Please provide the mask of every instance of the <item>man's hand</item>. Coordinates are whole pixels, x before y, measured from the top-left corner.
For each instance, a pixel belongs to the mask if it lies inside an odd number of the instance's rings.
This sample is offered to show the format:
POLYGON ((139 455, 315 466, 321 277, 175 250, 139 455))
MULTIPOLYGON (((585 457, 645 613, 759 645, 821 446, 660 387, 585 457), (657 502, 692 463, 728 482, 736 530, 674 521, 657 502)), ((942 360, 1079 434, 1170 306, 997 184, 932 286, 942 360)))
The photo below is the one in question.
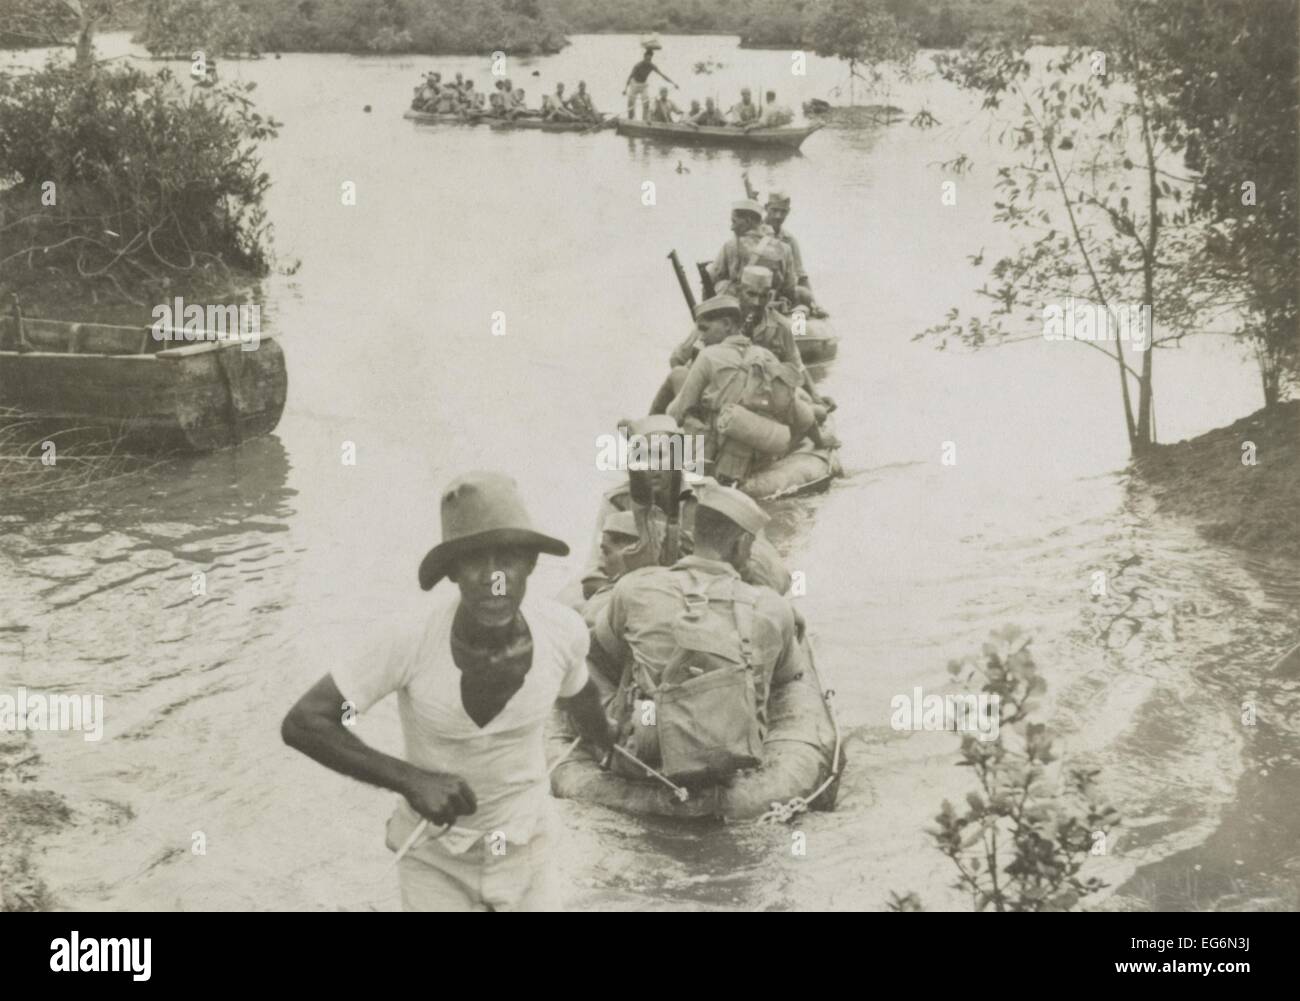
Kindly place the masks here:
POLYGON ((831 396, 824 394, 820 394, 819 401, 826 408, 828 413, 836 411, 837 405, 831 396))
POLYGON ((458 816, 473 814, 477 808, 476 798, 471 788, 462 778, 454 774, 432 772, 414 768, 402 791, 409 804, 420 816, 439 825, 452 824, 458 816))

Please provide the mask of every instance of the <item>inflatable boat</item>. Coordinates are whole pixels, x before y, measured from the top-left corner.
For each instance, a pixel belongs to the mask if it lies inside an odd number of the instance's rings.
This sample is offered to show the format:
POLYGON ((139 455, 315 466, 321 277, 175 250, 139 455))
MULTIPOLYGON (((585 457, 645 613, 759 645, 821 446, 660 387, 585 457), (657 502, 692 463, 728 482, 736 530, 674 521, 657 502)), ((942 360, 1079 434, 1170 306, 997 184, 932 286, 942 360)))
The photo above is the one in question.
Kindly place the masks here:
POLYGON ((835 358, 838 352, 838 344, 839 338, 829 321, 824 318, 809 318, 806 322, 805 333, 796 336, 795 341, 804 365, 816 365, 828 362, 835 358))
POLYGON ((828 489, 832 480, 843 475, 843 468, 839 460, 837 450, 816 449, 806 439, 797 450, 764 466, 739 484, 740 489, 758 501, 767 501, 819 493, 828 489))
POLYGON ((802 642, 807 670, 795 679, 771 690, 768 707, 769 728, 764 744, 764 763, 757 768, 740 772, 725 783, 688 790, 684 799, 662 782, 648 776, 645 780, 631 779, 602 768, 584 743, 574 744, 576 734, 566 714, 558 710, 548 725, 546 741, 552 792, 557 798, 579 800, 634 814, 681 818, 719 818, 732 821, 785 820, 807 809, 828 811, 834 808, 843 761, 842 739, 833 710, 833 691, 823 689, 807 639, 802 642))

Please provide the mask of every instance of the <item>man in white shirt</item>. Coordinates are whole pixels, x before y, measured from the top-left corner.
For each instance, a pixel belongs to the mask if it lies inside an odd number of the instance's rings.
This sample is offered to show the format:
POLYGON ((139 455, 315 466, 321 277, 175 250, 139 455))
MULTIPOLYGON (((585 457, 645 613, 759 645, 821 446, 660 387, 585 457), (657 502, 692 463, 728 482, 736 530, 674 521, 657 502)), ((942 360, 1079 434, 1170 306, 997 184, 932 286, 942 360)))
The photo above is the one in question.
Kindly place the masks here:
POLYGON ((567 556, 567 544, 533 530, 513 480, 501 474, 480 472, 459 477, 444 492, 441 504, 443 541, 426 555, 420 567, 420 584, 427 591, 447 576, 460 592, 443 594, 423 626, 385 641, 373 656, 325 675, 288 713, 281 730, 286 743, 339 773, 400 793, 404 798, 388 823, 387 845, 395 851, 424 819, 437 826, 416 841, 398 866, 405 910, 553 910, 548 860, 549 796, 542 727, 557 700, 569 711, 582 736, 602 751, 609 749, 614 731, 585 668, 589 642, 585 623, 576 612, 548 599, 526 597, 526 583, 540 552, 567 556), (396 692, 405 748, 404 759, 386 755, 364 744, 342 720, 396 692))

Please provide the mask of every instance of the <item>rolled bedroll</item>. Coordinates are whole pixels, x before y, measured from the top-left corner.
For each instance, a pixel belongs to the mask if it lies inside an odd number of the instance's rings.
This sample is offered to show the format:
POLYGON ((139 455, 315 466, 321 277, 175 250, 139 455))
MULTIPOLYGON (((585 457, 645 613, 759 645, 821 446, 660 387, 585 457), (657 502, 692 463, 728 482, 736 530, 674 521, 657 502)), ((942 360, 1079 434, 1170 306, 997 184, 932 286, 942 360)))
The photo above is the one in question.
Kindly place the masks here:
POLYGON ((584 743, 570 751, 576 733, 566 715, 558 709, 547 728, 547 751, 552 793, 559 798, 585 801, 632 814, 682 818, 719 818, 734 821, 759 820, 766 815, 779 820, 806 809, 833 810, 837 791, 843 756, 841 737, 831 707, 832 692, 824 692, 806 638, 802 643, 808 669, 793 680, 771 690, 768 706, 769 729, 764 744, 764 761, 759 767, 738 773, 725 783, 692 789, 684 802, 669 788, 653 778, 631 779, 602 768, 584 743))

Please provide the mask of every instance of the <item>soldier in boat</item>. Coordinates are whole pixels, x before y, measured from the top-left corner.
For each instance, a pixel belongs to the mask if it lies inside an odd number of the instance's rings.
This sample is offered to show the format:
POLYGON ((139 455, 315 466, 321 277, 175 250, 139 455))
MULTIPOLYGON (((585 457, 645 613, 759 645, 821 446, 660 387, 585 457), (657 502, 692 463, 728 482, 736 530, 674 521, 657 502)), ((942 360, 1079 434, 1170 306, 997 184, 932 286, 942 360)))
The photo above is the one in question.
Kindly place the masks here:
POLYGON ((742 88, 740 102, 732 107, 726 114, 728 124, 744 126, 758 123, 761 114, 760 109, 752 100, 752 91, 748 88, 742 88))

